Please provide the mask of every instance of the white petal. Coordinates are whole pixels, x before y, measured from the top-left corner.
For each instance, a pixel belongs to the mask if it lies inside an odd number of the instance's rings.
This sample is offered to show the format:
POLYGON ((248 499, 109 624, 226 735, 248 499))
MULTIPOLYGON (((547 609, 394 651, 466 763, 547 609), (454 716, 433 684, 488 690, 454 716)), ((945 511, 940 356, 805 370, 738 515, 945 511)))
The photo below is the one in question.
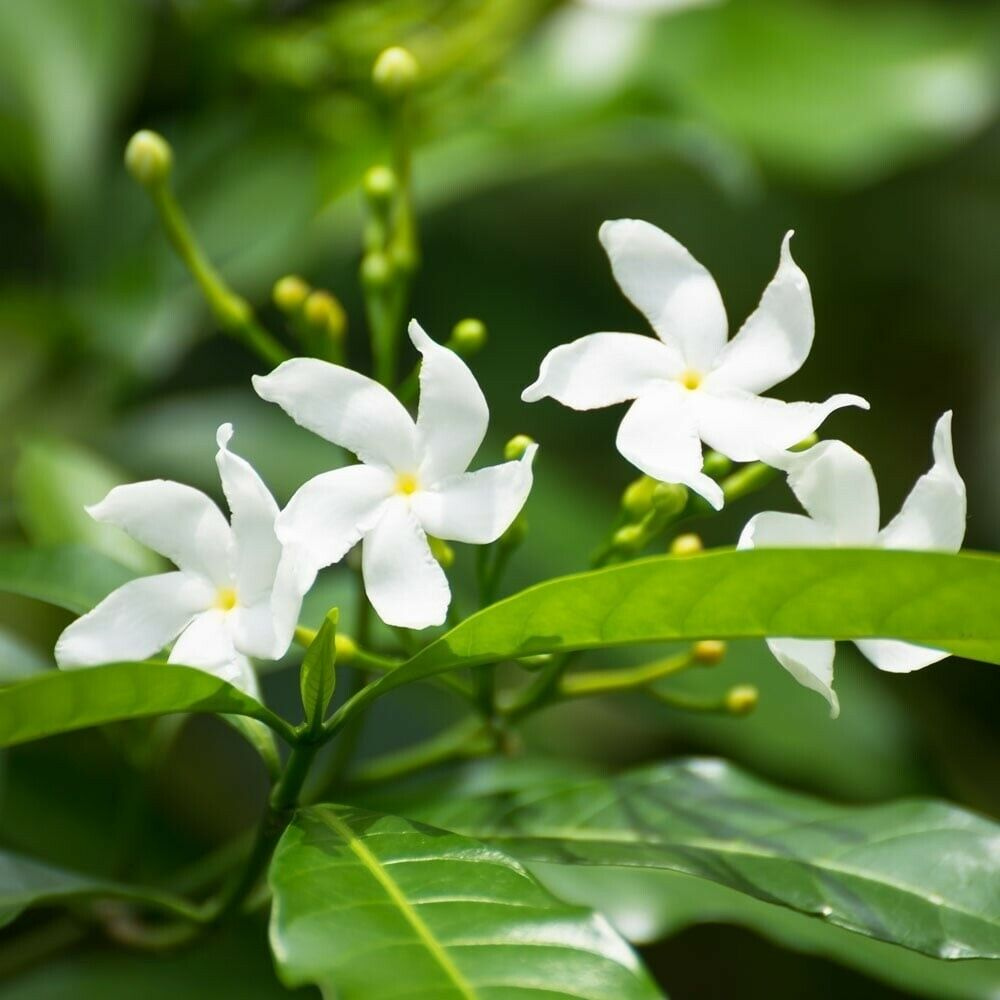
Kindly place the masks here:
POLYGON ((685 485, 705 498, 716 509, 722 509, 724 498, 721 486, 701 472, 702 453, 686 391, 679 386, 670 384, 656 387, 638 398, 628 410, 619 427, 616 444, 621 454, 639 469, 657 480, 685 485))
POLYGON ((758 307, 720 354, 714 369, 706 378, 706 384, 717 384, 740 389, 753 393, 762 392, 783 381, 800 369, 810 352, 814 335, 814 315, 809 285, 805 275, 792 259, 789 244, 792 233, 788 232, 782 244, 779 267, 775 276, 765 290, 758 307))
POLYGON ((444 572, 431 553, 426 536, 410 507, 401 497, 385 504, 378 522, 366 535, 363 544, 363 577, 368 597, 379 616, 386 624, 417 629, 442 624, 445 620, 450 599, 450 589, 444 572))
POLYGON ((920 669, 947 658, 950 653, 896 640, 857 640, 856 645, 863 655, 878 668, 884 671, 896 673, 907 673, 920 669))
POLYGON ((487 402, 472 372, 457 354, 433 341, 416 321, 412 320, 409 326, 411 340, 422 356, 420 371, 420 397, 416 425, 418 442, 421 453, 420 477, 431 482, 465 471, 481 445, 487 429, 489 418, 487 402))
POLYGON ((767 639, 768 647, 781 664, 800 684, 823 695, 830 705, 830 718, 837 718, 840 710, 838 697, 832 688, 835 644, 832 640, 812 640, 791 638, 767 639))
POLYGON ((278 506, 260 477, 248 462, 227 449, 234 430, 231 424, 223 424, 217 431, 218 452, 216 459, 224 492, 230 509, 234 551, 233 561, 236 586, 241 603, 253 604, 270 594, 281 555, 281 545, 275 533, 275 521, 278 515, 278 506))
POLYGON ((680 352, 689 367, 704 373, 710 368, 726 342, 728 326, 725 310, 719 291, 710 273, 676 240, 655 226, 639 220, 625 219, 605 222, 600 228, 600 239, 609 257, 615 278, 625 294, 647 318, 659 337, 680 352))
POLYGON ((388 389, 371 379, 349 369, 313 358, 295 358, 281 364, 268 376, 253 376, 254 387, 262 398, 278 404, 300 425, 355 454, 364 462, 400 470, 413 471, 417 461, 416 429, 414 423, 401 403, 388 389))
POLYGON ((246 657, 236 651, 231 634, 227 612, 215 609, 199 614, 176 641, 168 662, 200 668, 234 685, 254 697, 259 693, 255 674, 246 657))
POLYGON ((305 594, 319 569, 339 561, 377 520, 381 506, 393 491, 395 482, 393 476, 379 468, 363 465, 354 465, 324 473, 306 482, 294 495, 276 522, 276 531, 288 554, 288 560, 296 565, 299 590, 305 594))
POLYGON ((278 659, 287 649, 287 645, 279 651, 275 628, 275 622, 269 593, 264 599, 253 605, 233 608, 228 614, 228 627, 235 649, 241 653, 263 659, 278 659))
POLYGON ((524 505, 532 486, 532 465, 538 445, 531 445, 520 459, 453 477, 443 481, 432 489, 413 494, 411 508, 424 529, 430 535, 447 540, 477 544, 487 544, 496 540, 511 524, 524 505))
POLYGON ((742 462, 760 460, 797 444, 819 427, 830 413, 845 406, 857 406, 868 410, 868 403, 859 397, 846 394, 835 395, 823 403, 801 402, 789 403, 736 390, 717 392, 704 387, 691 392, 700 436, 708 445, 735 461, 742 462))
POLYGON ((952 414, 950 410, 940 418, 935 429, 933 442, 934 464, 930 471, 919 479, 896 516, 883 530, 880 537, 881 544, 887 548, 923 550, 958 551, 964 539, 966 524, 966 492, 965 485, 955 465, 951 431, 952 414))
POLYGON ((145 659, 162 649, 180 633, 198 613, 211 606, 215 598, 215 589, 201 578, 182 572, 171 572, 132 580, 113 592, 92 610, 71 624, 59 637, 55 650, 56 662, 62 667, 75 667, 122 661, 145 659))
POLYGON ((522 392, 522 401, 533 402, 548 396, 573 409, 585 410, 608 406, 637 398, 659 379, 675 378, 685 370, 685 363, 678 350, 647 336, 624 333, 596 333, 555 348, 543 359, 537 380, 522 392))
POLYGON ((295 552, 285 550, 279 564, 270 598, 270 609, 274 638, 274 646, 268 656, 262 653, 252 654, 262 658, 277 659, 283 656, 291 645, 298 622, 304 596, 310 590, 316 573, 303 572, 298 564, 295 552))
POLYGON ((830 537, 830 544, 868 546, 875 544, 879 521, 879 500, 877 486, 871 466, 864 457, 841 441, 823 441, 803 453, 788 453, 783 460, 790 488, 813 519, 821 524, 830 537))
POLYGON ((762 512, 752 517, 745 526, 738 542, 737 549, 785 547, 823 547, 833 544, 832 533, 823 525, 803 515, 775 512, 762 512))
POLYGON ((99 503, 87 508, 91 516, 101 522, 115 525, 141 543, 168 558, 183 570, 204 576, 218 586, 229 585, 231 578, 232 536, 229 524, 215 503, 201 491, 173 481, 155 480, 116 487, 99 503))

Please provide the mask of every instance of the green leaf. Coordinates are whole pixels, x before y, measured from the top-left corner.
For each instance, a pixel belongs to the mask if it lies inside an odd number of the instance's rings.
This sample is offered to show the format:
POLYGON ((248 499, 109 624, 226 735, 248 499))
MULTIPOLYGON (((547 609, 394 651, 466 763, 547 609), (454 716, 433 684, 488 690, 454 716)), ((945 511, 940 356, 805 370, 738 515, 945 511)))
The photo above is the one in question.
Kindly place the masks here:
POLYGON ((37 599, 77 613, 84 613, 92 608, 111 592, 135 577, 135 573, 108 557, 83 546, 75 545, 41 549, 18 547, 0 547, 0 591, 37 599))
POLYGON ((290 986, 312 983, 341 1000, 379 1000, 407 993, 437 1000, 537 996, 623 1000, 661 996, 630 949, 603 918, 553 898, 518 862, 475 841, 400 819, 326 804, 300 811, 277 846, 269 876, 274 899, 270 939, 280 973, 290 986))
POLYGON ((335 687, 336 633, 339 616, 339 608, 333 608, 328 613, 316 636, 306 651, 300 670, 300 690, 306 724, 313 730, 320 730, 335 687))
POLYGON ((179 897, 155 889, 132 886, 54 867, 37 860, 5 850, 0 850, 0 926, 7 924, 28 908, 40 905, 49 905, 75 899, 94 897, 122 899, 139 903, 180 916, 198 920, 200 913, 198 908, 179 897))
POLYGON ((1000 663, 1000 558, 988 555, 843 549, 823 550, 772 549, 737 552, 718 550, 694 556, 660 556, 553 580, 531 587, 474 615, 425 648, 404 665, 370 685, 355 699, 352 709, 399 686, 455 668, 541 653, 700 638, 809 637, 846 639, 876 637, 903 639, 992 663, 1000 663))
POLYGON ((524 793, 474 795, 457 790, 421 808, 412 804, 407 814, 495 845, 525 861, 665 869, 709 879, 755 897, 822 918, 832 924, 941 958, 1000 958, 1000 871, 996 863, 1000 826, 946 803, 917 799, 866 807, 841 806, 777 789, 717 760, 691 760, 641 769, 621 776, 554 783, 547 791, 534 787, 524 793))
POLYGON ((253 698, 217 677, 193 667, 153 662, 138 662, 50 672, 0 689, 0 747, 12 746, 60 733, 127 719, 148 717, 180 712, 237 715, 259 720, 282 735, 288 735, 290 728, 287 723, 253 698))

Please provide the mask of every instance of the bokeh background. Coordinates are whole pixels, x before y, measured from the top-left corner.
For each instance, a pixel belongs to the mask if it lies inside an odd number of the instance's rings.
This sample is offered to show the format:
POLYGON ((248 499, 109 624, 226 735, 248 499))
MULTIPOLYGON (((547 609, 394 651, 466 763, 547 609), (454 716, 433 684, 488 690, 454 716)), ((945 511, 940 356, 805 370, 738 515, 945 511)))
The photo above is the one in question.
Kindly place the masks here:
MULTIPOLYGON (((717 276, 735 329, 775 270, 781 234, 795 228, 794 253, 811 280, 817 316, 817 343, 805 368, 778 391, 791 400, 855 391, 872 401, 871 414, 841 410, 823 429, 856 445, 876 466, 886 520, 930 460, 930 430, 941 411, 954 407, 957 460, 970 488, 969 547, 996 550, 1000 536, 1000 4, 952 0, 732 0, 713 4, 551 3, 540 0, 0 0, 0 530, 5 541, 86 542, 137 568, 155 569, 149 553, 90 523, 80 509, 118 482, 163 475, 216 493, 214 428, 232 419, 237 450, 255 462, 280 500, 338 456, 253 395, 247 378, 260 364, 220 333, 157 229, 150 205, 121 167, 124 142, 140 126, 162 130, 176 149, 176 189, 212 259, 282 337, 282 318, 268 303, 272 281, 292 270, 337 294, 349 312, 351 361, 366 364, 366 336, 358 286, 363 170, 387 158, 386 121, 369 83, 373 57, 390 43, 411 46, 425 70, 417 105, 416 186, 424 255, 412 311, 441 340, 462 316, 482 317, 491 340, 473 364, 491 402, 494 424, 481 458, 495 461, 506 437, 526 431, 542 442, 528 536, 507 587, 580 568, 605 532, 631 472, 612 446, 618 413, 573 414, 550 403, 522 406, 518 396, 551 346, 600 329, 643 330, 643 321, 619 295, 595 236, 604 218, 644 217, 675 234, 717 276)), ((911 676, 882 676, 844 649, 836 666, 843 716, 831 723, 822 699, 798 687, 756 643, 735 646, 725 664, 689 681, 699 691, 752 681, 763 693, 758 712, 744 720, 695 717, 629 698, 547 713, 528 733, 538 751, 603 767, 688 753, 727 755, 766 778, 851 802, 930 793, 1000 817, 1000 677, 989 667, 950 660, 911 676)), ((939 964, 685 878, 543 872, 563 894, 604 905, 645 948, 647 959, 672 997, 997 997, 1000 971, 993 963, 939 964)), ((251 824, 265 791, 259 765, 233 732, 205 720, 189 723, 137 812, 123 800, 130 776, 127 733, 87 733, 9 752, 0 763, 0 842, 80 869, 114 871, 123 812, 139 818, 142 877, 158 879, 251 824)), ((199 949, 156 961, 85 948, 32 965, 30 918, 0 941, 0 999, 282 997, 263 949, 263 925, 252 921, 199 949)), ((0 671, 3 681, 51 667, 51 646, 66 617, 28 601, 0 598, 0 671)), ((417 737, 456 709, 422 690, 380 703, 362 742, 366 754, 417 737)), ((728 545, 754 510, 794 505, 782 484, 702 525, 707 543, 728 545)), ((295 713, 295 671, 277 670, 264 679, 269 699, 295 713)), ((351 599, 333 571, 310 600, 310 618, 351 599)))

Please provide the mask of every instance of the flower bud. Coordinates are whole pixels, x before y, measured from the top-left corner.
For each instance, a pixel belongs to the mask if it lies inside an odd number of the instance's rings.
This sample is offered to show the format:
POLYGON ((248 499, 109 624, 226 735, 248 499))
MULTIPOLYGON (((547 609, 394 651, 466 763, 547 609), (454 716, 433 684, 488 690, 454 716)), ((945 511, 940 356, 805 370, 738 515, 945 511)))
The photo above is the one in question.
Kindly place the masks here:
POLYGON ((398 186, 396 174, 390 167, 383 165, 376 165, 367 170, 363 179, 363 190, 366 198, 372 207, 377 210, 383 212, 388 208, 396 194, 398 186))
POLYGON ((807 450, 817 444, 819 440, 818 434, 813 432, 796 444, 792 446, 789 450, 795 452, 799 452, 807 450))
POLYGON ((288 275, 279 279, 272 288, 272 299, 275 305, 282 311, 286 313, 296 312, 305 302, 311 291, 310 287, 303 279, 296 275, 288 275))
POLYGON ((686 488, 679 484, 666 483, 660 482, 655 487, 652 493, 651 500, 652 505, 662 516, 672 516, 681 512, 687 504, 688 498, 688 492, 686 488))
POLYGON ((171 147, 162 136, 152 130, 142 130, 135 133, 128 142, 124 156, 126 168, 134 179, 144 186, 154 186, 164 182, 170 175, 173 159, 171 147))
POLYGON ((759 702, 759 692, 757 688, 751 685, 740 685, 730 689, 725 698, 725 706, 727 711, 734 715, 746 715, 753 711, 759 702))
POLYGON ((645 533, 641 525, 631 524, 619 528, 612 537, 612 547, 623 552, 636 552, 641 548, 646 539, 645 533))
POLYGON ((393 98, 398 98, 410 92, 417 82, 419 75, 419 63, 408 49, 398 46, 393 46, 382 51, 375 61, 372 74, 372 80, 377 89, 387 96, 393 98))
POLYGON ((453 565, 455 558, 455 553, 451 546, 443 540, 432 536, 428 536, 428 540, 429 546, 434 557, 443 569, 448 569, 453 565))
POLYGON ((305 301, 303 308, 303 314, 307 322, 316 327, 324 329, 336 340, 342 339, 347 330, 347 319, 345 311, 337 298, 325 290, 317 290, 310 293, 305 301))
POLYGON ((529 435, 519 434, 512 438, 505 444, 503 453, 505 461, 515 461, 520 459, 525 453, 535 442, 529 435))
POLYGON ((692 657, 696 663, 706 666, 718 665, 724 657, 726 652, 726 643, 719 640, 701 640, 692 645, 692 657))
POLYGON ((380 289, 386 287, 392 279, 393 270, 391 261, 387 255, 378 251, 366 253, 362 260, 360 272, 361 280, 365 286, 371 289, 380 289))
POLYGON ((626 514, 633 520, 640 520, 651 510, 653 493, 657 486, 657 481, 647 476, 640 476, 627 486, 622 496, 621 505, 626 514))
POLYGON ((338 662, 347 663, 356 656, 358 649, 357 645, 353 639, 342 633, 338 632, 335 637, 335 649, 338 662))
POLYGON ((487 330, 485 325, 481 320, 474 318, 465 318, 454 326, 446 346, 453 350, 461 356, 467 358, 477 353, 485 346, 487 339, 487 330))
POLYGON ((703 473, 713 479, 718 480, 729 474, 732 468, 732 463, 729 458, 716 451, 709 451, 705 456, 703 463, 703 473))
POLYGON ((669 550, 672 555, 683 556, 695 554, 702 551, 704 547, 700 536, 694 533, 686 533, 678 536, 672 541, 669 550))

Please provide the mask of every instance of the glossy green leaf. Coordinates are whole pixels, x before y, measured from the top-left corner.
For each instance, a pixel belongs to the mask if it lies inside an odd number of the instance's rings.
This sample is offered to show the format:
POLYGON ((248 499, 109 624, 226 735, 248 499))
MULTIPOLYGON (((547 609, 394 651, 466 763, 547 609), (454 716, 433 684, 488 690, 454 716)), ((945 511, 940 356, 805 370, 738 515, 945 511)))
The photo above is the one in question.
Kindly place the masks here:
POLYGON ((526 861, 665 869, 706 878, 758 898, 822 918, 832 924, 942 958, 1000 958, 1000 869, 997 865, 1000 826, 946 803, 913 799, 878 806, 848 807, 777 789, 717 760, 691 760, 645 768, 621 776, 554 783, 547 791, 536 786, 523 793, 477 795, 453 792, 431 804, 408 809, 410 815, 495 845, 526 861))
POLYGON ((355 701, 362 703, 406 683, 455 668, 539 653, 700 638, 804 637, 849 638, 878 637, 903 639, 1000 664, 1000 558, 994 556, 875 550, 774 550, 739 551, 719 550, 687 557, 661 556, 560 578, 531 587, 474 615, 425 648, 404 665, 365 689, 355 701))
POLYGON ((259 720, 280 733, 287 733, 289 725, 256 700, 221 679, 197 668, 154 662, 112 664, 82 669, 53 671, 0 689, 0 747, 16 745, 60 733, 127 719, 148 717, 180 712, 237 715, 259 720))
POLYGON ((539 996, 620 1000, 661 996, 629 947, 601 916, 564 904, 548 893, 518 862, 479 842, 400 819, 326 804, 301 811, 281 839, 270 868, 272 896, 271 941, 279 971, 289 985, 313 983, 338 1000, 380 1000, 405 994, 445 1000, 449 998, 507 1000, 539 996))
POLYGON ((147 905, 153 908, 178 915, 197 919, 199 910, 179 897, 158 890, 132 886, 54 867, 32 858, 7 851, 0 851, 0 926, 8 923, 25 910, 33 906, 54 904, 73 899, 93 897, 123 899, 147 905))
POLYGON ((46 548, 0 547, 0 591, 36 599, 82 614, 91 609, 112 591, 135 577, 136 573, 107 556, 80 545, 46 548))
POLYGON ((336 633, 340 610, 333 608, 327 615, 316 636, 306 651, 300 670, 300 690, 306 723, 313 729, 318 729, 322 724, 335 688, 336 633))

